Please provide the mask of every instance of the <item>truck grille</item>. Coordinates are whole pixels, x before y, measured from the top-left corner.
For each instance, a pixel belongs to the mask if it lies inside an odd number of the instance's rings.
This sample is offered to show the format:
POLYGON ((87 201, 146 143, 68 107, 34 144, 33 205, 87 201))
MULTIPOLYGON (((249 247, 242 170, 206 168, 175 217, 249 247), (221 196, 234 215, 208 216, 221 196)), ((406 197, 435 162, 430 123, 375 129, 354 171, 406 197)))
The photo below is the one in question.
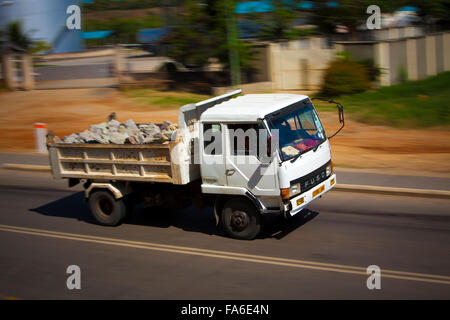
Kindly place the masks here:
POLYGON ((307 175, 297 179, 293 181, 291 181, 291 185, 293 184, 300 183, 301 187, 301 193, 307 191, 316 186, 327 179, 326 170, 327 166, 330 165, 330 162, 326 163, 326 164, 307 175))

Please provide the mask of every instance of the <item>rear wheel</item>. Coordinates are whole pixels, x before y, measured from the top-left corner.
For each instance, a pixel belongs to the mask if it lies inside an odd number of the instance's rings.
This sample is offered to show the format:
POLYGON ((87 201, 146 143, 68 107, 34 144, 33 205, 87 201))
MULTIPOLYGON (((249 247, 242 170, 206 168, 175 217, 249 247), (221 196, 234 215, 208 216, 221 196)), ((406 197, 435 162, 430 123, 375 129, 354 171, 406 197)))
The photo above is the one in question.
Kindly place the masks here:
POLYGON ((89 206, 92 214, 95 219, 99 224, 107 226, 117 226, 124 220, 127 215, 128 209, 126 204, 123 198, 116 200, 112 194, 108 191, 104 190, 99 190, 92 193, 89 198, 89 206))
POLYGON ((255 238, 259 233, 261 229, 261 216, 254 206, 248 201, 244 199, 240 199, 232 199, 226 202, 223 208, 221 216, 222 224, 227 234, 233 238, 237 239, 250 240, 255 238))

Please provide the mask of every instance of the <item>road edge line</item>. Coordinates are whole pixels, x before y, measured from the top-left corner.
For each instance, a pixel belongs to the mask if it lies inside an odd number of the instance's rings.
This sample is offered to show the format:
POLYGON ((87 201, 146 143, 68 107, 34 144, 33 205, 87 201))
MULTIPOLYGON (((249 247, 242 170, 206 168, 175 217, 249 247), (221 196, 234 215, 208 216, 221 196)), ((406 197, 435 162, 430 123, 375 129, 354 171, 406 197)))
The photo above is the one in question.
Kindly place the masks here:
POLYGON ((49 172, 51 171, 50 166, 46 165, 41 165, 23 164, 19 164, 3 163, 0 168, 10 170, 30 171, 49 172))
POLYGON ((359 193, 375 194, 392 195, 433 198, 450 199, 450 191, 445 190, 425 189, 402 188, 398 187, 371 186, 367 185, 338 184, 337 184, 333 189, 337 191, 359 193))
MULTIPOLYGON (((333 189, 337 191, 359 193, 375 194, 392 195, 405 196, 450 199, 450 191, 446 190, 424 189, 405 188, 395 187, 376 186, 364 185, 342 184, 338 184, 333 189)), ((19 164, 3 163, 0 168, 4 169, 13 170, 47 172, 51 172, 50 166, 45 165, 19 164)))

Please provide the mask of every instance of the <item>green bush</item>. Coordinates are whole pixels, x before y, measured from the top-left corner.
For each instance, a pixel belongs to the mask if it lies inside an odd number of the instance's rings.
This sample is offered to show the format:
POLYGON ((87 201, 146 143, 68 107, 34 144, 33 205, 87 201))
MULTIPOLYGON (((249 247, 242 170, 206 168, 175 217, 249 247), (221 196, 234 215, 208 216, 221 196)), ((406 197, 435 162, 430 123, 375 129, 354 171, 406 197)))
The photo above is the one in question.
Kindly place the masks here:
POLYGON ((338 58, 330 63, 324 75, 321 93, 326 96, 331 97, 362 92, 366 91, 371 88, 371 83, 368 70, 360 63, 352 61, 347 58, 338 58))
POLYGON ((382 72, 381 68, 376 65, 374 60, 370 58, 365 59, 356 61, 357 62, 366 68, 367 72, 368 70, 369 77, 372 82, 378 80, 382 73, 382 72))

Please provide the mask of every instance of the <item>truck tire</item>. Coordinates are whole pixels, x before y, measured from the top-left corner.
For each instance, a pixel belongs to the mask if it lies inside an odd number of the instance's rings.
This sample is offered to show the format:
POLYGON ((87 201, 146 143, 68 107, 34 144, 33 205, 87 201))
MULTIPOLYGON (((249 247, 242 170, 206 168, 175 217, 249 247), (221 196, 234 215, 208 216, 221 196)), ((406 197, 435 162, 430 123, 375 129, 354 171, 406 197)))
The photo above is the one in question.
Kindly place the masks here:
POLYGON ((244 240, 252 240, 258 235, 261 229, 261 216, 254 206, 248 201, 244 199, 236 198, 228 201, 225 204, 222 211, 221 216, 222 225, 228 235, 233 238, 244 240))
POLYGON ((103 190, 97 190, 92 193, 89 198, 89 206, 92 214, 95 219, 99 224, 107 226, 117 226, 126 218, 127 214, 127 206, 124 199, 115 199, 113 195, 109 191, 103 190))

